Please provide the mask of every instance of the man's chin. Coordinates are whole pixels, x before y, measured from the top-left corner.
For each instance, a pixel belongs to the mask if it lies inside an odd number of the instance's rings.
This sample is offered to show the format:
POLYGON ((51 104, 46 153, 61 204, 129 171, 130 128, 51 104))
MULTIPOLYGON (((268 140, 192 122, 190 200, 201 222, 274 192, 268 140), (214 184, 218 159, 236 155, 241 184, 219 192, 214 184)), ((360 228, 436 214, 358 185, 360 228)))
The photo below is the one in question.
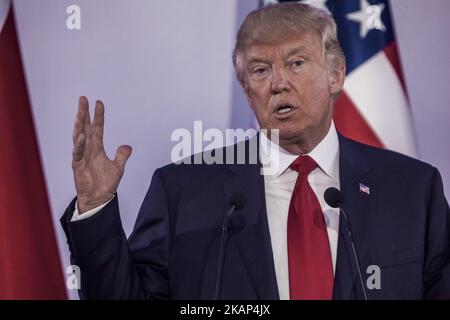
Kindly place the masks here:
POLYGON ((268 137, 272 139, 271 136, 277 135, 280 141, 282 140, 289 141, 293 141, 300 140, 306 131, 305 125, 303 122, 299 124, 299 121, 284 121, 282 122, 273 123, 264 127, 266 127, 268 137))
POLYGON ((286 141, 293 140, 297 140, 302 138, 304 130, 298 127, 290 127, 286 128, 284 127, 280 127, 278 130, 279 139, 282 140, 288 140, 286 141))

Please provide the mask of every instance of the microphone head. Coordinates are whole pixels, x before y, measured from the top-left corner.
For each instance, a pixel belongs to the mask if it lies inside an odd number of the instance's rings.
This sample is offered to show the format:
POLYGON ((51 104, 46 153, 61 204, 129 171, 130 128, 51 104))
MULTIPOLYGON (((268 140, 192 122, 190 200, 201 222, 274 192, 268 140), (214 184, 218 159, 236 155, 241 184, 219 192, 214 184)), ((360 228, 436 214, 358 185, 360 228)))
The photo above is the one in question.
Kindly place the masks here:
POLYGON ((247 198, 245 194, 241 192, 235 192, 230 198, 229 205, 232 206, 234 205, 236 211, 242 209, 246 204, 247 198))
POLYGON ((341 206, 342 204, 342 195, 341 191, 336 188, 332 187, 331 187, 327 189, 326 190, 324 194, 324 198, 326 202, 330 207, 337 208, 341 206))

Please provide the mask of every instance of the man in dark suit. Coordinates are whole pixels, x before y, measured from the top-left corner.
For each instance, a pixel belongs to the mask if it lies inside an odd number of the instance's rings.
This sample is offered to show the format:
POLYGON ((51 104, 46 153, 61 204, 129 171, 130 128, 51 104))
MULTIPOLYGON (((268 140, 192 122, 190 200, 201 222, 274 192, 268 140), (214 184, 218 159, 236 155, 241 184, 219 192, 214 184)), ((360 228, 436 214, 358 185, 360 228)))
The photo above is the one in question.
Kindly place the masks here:
POLYGON ((116 191, 132 148, 120 146, 114 160, 108 159, 103 148, 103 130, 104 108, 101 102, 96 103, 94 120, 90 123, 87 98, 81 97, 74 132, 73 166, 77 196, 69 206, 61 220, 67 236, 73 263, 81 267, 81 298, 168 299, 244 299, 361 299, 367 295, 369 299, 427 299, 450 298, 450 209, 444 196, 440 174, 432 166, 396 153, 366 146, 343 137, 336 130, 332 120, 334 100, 342 89, 345 76, 345 60, 337 40, 334 20, 324 12, 303 4, 280 4, 257 10, 248 16, 240 29, 233 57, 238 78, 261 127, 278 132, 278 140, 274 135, 261 133, 250 141, 212 152, 223 156, 245 150, 246 159, 251 158, 252 142, 256 142, 259 161, 255 163, 172 164, 156 170, 138 216, 133 233, 127 241, 121 225, 116 191), (331 207, 323 198, 329 186, 341 189, 341 203, 351 223, 346 223, 342 211, 331 207), (240 208, 229 217, 229 227, 222 231, 224 219, 237 194, 241 199, 240 208), (220 249, 224 251, 222 272, 218 272, 220 249), (274 165, 271 174, 261 175, 261 168, 274 165), (276 159, 270 156, 280 147, 276 159), (348 232, 353 232, 353 243, 348 232))

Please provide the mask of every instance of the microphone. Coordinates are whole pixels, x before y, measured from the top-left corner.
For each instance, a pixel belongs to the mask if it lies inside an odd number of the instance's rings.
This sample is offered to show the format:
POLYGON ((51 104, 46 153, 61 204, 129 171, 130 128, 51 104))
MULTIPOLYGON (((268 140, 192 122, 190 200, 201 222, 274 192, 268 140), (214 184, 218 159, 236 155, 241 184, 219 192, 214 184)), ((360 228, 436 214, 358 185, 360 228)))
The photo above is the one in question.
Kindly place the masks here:
POLYGON ((226 238, 228 233, 228 229, 230 218, 233 212, 240 210, 245 207, 247 199, 244 193, 236 192, 230 197, 229 202, 229 206, 225 214, 222 225, 222 229, 220 246, 217 272, 216 283, 215 295, 214 299, 217 300, 220 298, 221 289, 224 263, 225 243, 226 238))
POLYGON ((349 236, 351 243, 354 258, 357 268, 358 274, 360 281, 365 300, 368 300, 367 294, 362 276, 360 264, 353 236, 351 225, 350 221, 348 216, 343 208, 343 199, 342 192, 336 188, 330 187, 325 191, 324 195, 324 199, 329 206, 335 208, 339 208, 342 213, 347 225, 348 229, 349 236))

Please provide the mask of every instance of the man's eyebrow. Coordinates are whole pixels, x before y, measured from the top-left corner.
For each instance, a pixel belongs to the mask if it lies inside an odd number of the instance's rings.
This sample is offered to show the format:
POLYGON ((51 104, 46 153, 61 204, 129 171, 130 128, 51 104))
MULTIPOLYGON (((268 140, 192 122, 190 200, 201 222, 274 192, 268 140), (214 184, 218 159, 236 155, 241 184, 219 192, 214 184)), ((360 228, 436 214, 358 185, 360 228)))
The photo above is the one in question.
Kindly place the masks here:
POLYGON ((252 64, 257 63, 261 63, 270 64, 271 62, 269 60, 258 57, 251 57, 248 62, 247 64, 249 65, 252 64))
POLYGON ((285 55, 285 58, 301 53, 308 53, 308 51, 306 47, 304 46, 300 46, 288 50, 285 55))
MULTIPOLYGON (((294 55, 301 53, 307 53, 309 52, 307 48, 304 46, 297 46, 299 47, 295 47, 288 50, 284 56, 287 58, 294 55)), ((247 65, 250 65, 256 63, 260 63, 271 64, 271 61, 257 56, 252 56, 254 57, 250 57, 247 63, 247 65)))

